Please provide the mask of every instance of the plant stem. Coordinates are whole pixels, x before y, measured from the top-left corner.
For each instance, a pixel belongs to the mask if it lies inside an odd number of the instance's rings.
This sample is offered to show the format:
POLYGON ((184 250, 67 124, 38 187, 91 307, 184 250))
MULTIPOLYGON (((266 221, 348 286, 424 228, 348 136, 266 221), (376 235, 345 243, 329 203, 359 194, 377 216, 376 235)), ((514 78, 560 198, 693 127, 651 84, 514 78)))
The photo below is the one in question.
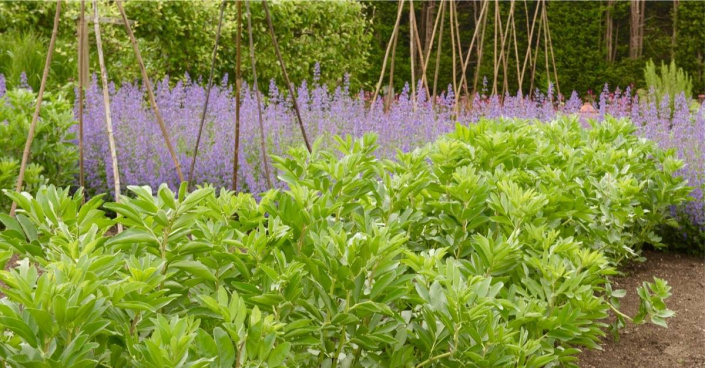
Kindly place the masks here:
POLYGON ((439 360, 447 357, 452 355, 454 351, 451 351, 444 353, 430 358, 422 362, 415 367, 419 368, 432 363, 437 360, 439 360))

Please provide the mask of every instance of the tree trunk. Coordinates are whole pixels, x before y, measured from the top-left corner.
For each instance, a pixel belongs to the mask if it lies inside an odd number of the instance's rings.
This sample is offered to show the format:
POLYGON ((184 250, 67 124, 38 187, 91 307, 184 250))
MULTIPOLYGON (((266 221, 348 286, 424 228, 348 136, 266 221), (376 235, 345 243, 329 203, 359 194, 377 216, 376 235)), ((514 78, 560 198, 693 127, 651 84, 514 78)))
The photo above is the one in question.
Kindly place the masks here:
POLYGON ((671 60, 675 60, 675 49, 677 41, 678 14, 678 12, 679 0, 674 0, 673 5, 672 30, 671 56, 671 60))
POLYGON ((606 62, 612 62, 615 60, 612 58, 614 45, 613 42, 613 33, 614 27, 613 12, 614 0, 607 0, 607 9, 605 13, 605 33, 604 37, 606 62))
POLYGON ((644 16, 645 4, 645 0, 631 0, 630 9, 631 16, 630 18, 631 22, 630 27, 630 58, 635 60, 641 57, 643 46, 644 16))

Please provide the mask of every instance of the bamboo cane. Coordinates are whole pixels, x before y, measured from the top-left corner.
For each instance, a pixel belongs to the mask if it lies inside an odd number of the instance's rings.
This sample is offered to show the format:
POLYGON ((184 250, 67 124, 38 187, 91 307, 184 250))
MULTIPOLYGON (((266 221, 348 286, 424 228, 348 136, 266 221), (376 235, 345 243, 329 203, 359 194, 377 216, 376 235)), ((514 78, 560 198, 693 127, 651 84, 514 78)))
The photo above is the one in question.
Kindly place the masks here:
POLYGON ((396 35, 398 31, 402 13, 403 11, 403 4, 404 0, 399 0, 398 12, 393 31, 385 53, 381 70, 380 77, 376 85, 375 91, 372 98, 371 103, 374 104, 379 94, 380 89, 384 78, 384 74, 386 67, 387 62, 392 46, 395 41, 396 35))
MULTIPOLYGON (((473 89, 473 93, 476 93, 477 89, 477 86, 481 69, 482 62, 484 54, 484 44, 487 22, 487 15, 488 11, 485 14, 485 18, 481 24, 480 39, 478 46, 478 62, 476 66, 476 70, 474 78, 473 89)), ((491 0, 485 0, 489 10, 489 1, 491 0)))
POLYGON ((154 113, 166 145, 176 169, 179 180, 183 183, 184 179, 182 172, 181 166, 168 134, 166 126, 163 120, 162 115, 158 106, 156 103, 153 87, 149 78, 135 37, 124 10, 121 0, 115 0, 129 38, 142 75, 143 83, 147 90, 149 103, 154 113))
MULTIPOLYGON (((107 71, 105 66, 100 29, 99 18, 98 4, 97 0, 93 0, 94 26, 95 37, 101 74, 103 98, 105 112, 106 124, 113 170, 115 196, 114 196, 115 202, 119 202, 120 196, 120 182, 115 140, 114 138, 110 107, 110 101, 108 85, 107 71)), ((122 225, 118 223, 117 230, 118 233, 122 232, 122 225)))
MULTIPOLYGON (((470 56, 477 37, 480 26, 479 22, 475 28, 471 42, 470 46, 469 46, 467 55, 465 60, 463 64, 463 69, 461 75, 461 84, 465 83, 467 86, 467 76, 466 78, 467 67, 469 64, 470 56)), ((479 15, 478 21, 486 22, 486 16, 488 1, 485 1, 479 15)), ((456 106, 459 102, 459 99, 456 99, 456 106)), ((468 93, 466 90, 466 94, 468 93)))
POLYGON ((452 56, 452 85, 454 96, 458 96, 457 81, 456 58, 456 52, 457 54, 456 45, 455 31, 454 20, 454 8, 453 3, 455 0, 450 0, 449 13, 449 22, 451 38, 452 56))
MULTIPOLYGON (((519 59, 518 44, 517 39, 516 22, 516 18, 512 23, 512 32, 513 36, 516 66, 516 67, 517 82, 519 77, 520 71, 519 59)), ((520 94, 522 89, 521 84, 520 85, 519 83, 518 88, 520 94)))
POLYGON ((398 31, 395 35, 391 58, 390 63, 390 70, 388 90, 385 106, 385 112, 388 112, 391 106, 392 100, 394 97, 394 93, 393 88, 394 90, 393 82, 394 78, 395 62, 395 57, 398 39, 398 31))
MULTIPOLYGON (((534 31, 539 10, 539 6, 537 3, 537 7, 534 13, 533 20, 531 24, 531 28, 529 32, 527 50, 524 60, 521 72, 519 79, 520 79, 519 83, 522 87, 528 61, 533 66, 535 58, 532 61, 531 54, 531 48, 533 40, 534 31)), ((528 14, 528 6, 526 0, 525 1, 525 8, 528 14)), ((530 87, 529 94, 531 94, 533 87, 530 87)), ((528 21, 528 17, 527 18, 527 31, 529 26, 528 21)), ((533 81, 531 84, 533 85, 533 81)))
MULTIPOLYGON (((463 53, 461 43, 460 30, 458 16, 457 6, 455 2, 453 2, 452 5, 454 9, 453 14, 454 12, 454 17, 456 40, 458 51, 461 69, 460 69, 462 74, 466 70, 465 65, 465 58, 463 58, 463 53)), ((464 78, 461 76, 460 82, 458 86, 459 92, 462 87, 466 95, 470 95, 469 94, 467 83, 463 83, 464 78)), ((458 105, 456 102, 456 110, 458 105)), ((466 59, 469 61, 469 58, 466 59)))
MULTIPOLYGON (((547 28, 547 24, 545 21, 545 8, 546 4, 547 3, 543 2, 544 5, 542 11, 542 23, 544 26, 544 30, 543 34, 544 40, 544 52, 545 60, 546 76, 548 80, 548 84, 547 89, 551 84, 551 77, 549 64, 548 57, 548 49, 547 28)), ((548 97, 552 99, 551 95, 548 97)), ((542 2, 541 0, 538 1, 542 2)))
MULTIPOLYGON (((470 47, 468 47, 468 52, 462 65, 462 70, 460 78, 460 84, 465 84, 465 94, 469 95, 467 88, 467 76, 466 76, 468 65, 470 62, 470 54, 472 54, 472 48, 475 44, 475 40, 477 37, 478 31, 480 27, 478 23, 475 26, 475 31, 473 32, 472 39, 470 42, 470 47)), ((486 11, 488 2, 490 1, 486 1, 480 10, 480 15, 478 18, 478 20, 484 19, 485 21, 487 16, 486 11)), ((460 101, 460 96, 456 96, 455 105, 456 103, 456 107, 460 101)))
MULTIPOLYGON (((430 40, 428 40, 428 45, 425 56, 422 59, 422 78, 424 81, 426 88, 427 94, 431 93, 428 82, 426 74, 428 69, 428 65, 431 55, 431 51, 435 38, 438 24, 441 18, 441 12, 439 8, 436 18, 430 40)), ((417 41, 420 40, 418 33, 418 27, 416 27, 416 33, 417 41)), ((445 6, 442 1, 440 7, 445 6)))
POLYGON ((411 77, 411 90, 412 108, 414 112, 416 109, 416 89, 415 66, 415 55, 414 40, 415 42, 414 33, 415 26, 414 21, 414 11, 413 0, 409 0, 409 18, 410 26, 409 30, 410 42, 410 55, 411 77))
POLYGON ((220 7, 219 19, 215 42, 213 50, 208 84, 206 90, 205 100, 198 131, 196 143, 189 170, 188 183, 190 188, 193 184, 193 177, 195 165, 199 149, 202 132, 209 102, 210 94, 213 82, 214 71, 219 41, 221 35, 223 15, 224 15, 224 9, 226 4, 226 0, 223 0, 220 7))
POLYGON ((285 64, 280 52, 279 46, 277 41, 266 0, 262 0, 262 4, 265 11, 265 15, 269 28, 271 37, 282 71, 283 76, 288 87, 300 129, 303 139, 308 151, 311 152, 311 147, 303 124, 295 92, 287 73, 285 64))
MULTIPOLYGON (((429 92, 429 88, 428 82, 426 76, 426 71, 425 69, 427 65, 427 60, 424 56, 423 51, 421 47, 416 47, 419 56, 421 68, 422 68, 422 73, 421 80, 425 89, 427 95, 429 92)), ((412 14, 414 21, 414 31, 416 39, 416 45, 422 45, 419 35, 418 28, 414 12, 412 14)))
POLYGON ((495 95, 497 92, 497 74, 498 56, 497 51, 498 41, 497 37, 498 33, 499 24, 501 21, 499 14, 500 11, 499 6, 499 0, 495 0, 495 18, 493 24, 494 28, 493 33, 493 45, 494 43, 493 52, 493 66, 494 72, 492 88, 492 95, 495 95))
MULTIPOLYGON (((536 49, 533 58, 532 69, 531 73, 530 86, 529 95, 530 99, 533 96, 535 76, 538 59, 538 52, 540 47, 541 41, 541 34, 543 22, 539 22, 539 26, 538 29, 536 49)), ((540 0, 537 5, 540 6, 540 0)))
POLYGON ((79 186, 83 188, 85 184, 84 155, 84 104, 85 86, 87 81, 88 69, 87 56, 88 52, 87 31, 87 23, 85 20, 85 0, 81 0, 80 7, 79 29, 78 36, 78 71, 79 109, 78 114, 79 132, 78 136, 79 144, 79 186))
MULTIPOLYGON (((60 0, 57 0, 57 4, 52 33, 46 59, 39 91, 37 97, 35 109, 29 129, 28 134, 23 153, 20 169, 16 186, 16 192, 20 192, 22 188, 25 173, 28 162, 32 144, 40 111, 49 71, 58 31, 61 9, 61 4, 60 0)), ((10 216, 14 217, 17 205, 13 200, 10 212, 10 216)))
POLYGON ((510 24, 513 23, 513 19, 515 6, 515 0, 510 0, 510 4, 511 3, 506 25, 503 33, 501 29, 502 24, 500 18, 500 26, 501 46, 500 61, 503 67, 503 86, 502 99, 508 87, 507 74, 508 73, 507 66, 507 56, 505 52, 505 48, 506 40, 508 36, 510 24))
POLYGON ((546 4, 543 11, 545 20, 546 28, 546 33, 548 37, 548 44, 553 66, 554 77, 557 91, 558 95, 560 95, 560 87, 557 73, 557 69, 551 35, 549 26, 549 22, 547 14, 546 4))
POLYGON ((235 138, 233 164, 233 169, 232 190, 237 191, 239 161, 240 129, 240 119, 241 97, 241 35, 242 13, 242 1, 237 1, 237 19, 236 42, 236 72, 235 93, 236 101, 235 124, 235 138))
POLYGON ((442 44, 443 30, 445 22, 444 16, 445 14, 445 2, 441 2, 440 17, 441 19, 438 46, 436 56, 436 63, 434 72, 433 97, 433 104, 435 107, 437 92, 437 85, 439 74, 440 61, 441 57, 442 44))
POLYGON ((258 112, 258 121, 260 130, 260 142, 262 158, 268 188, 271 189, 272 185, 266 149, 263 123, 263 119, 261 97, 258 88, 254 46, 253 41, 253 37, 251 17, 250 6, 250 0, 247 0, 246 5, 248 25, 249 46, 253 77, 253 88, 255 96, 256 96, 258 112))

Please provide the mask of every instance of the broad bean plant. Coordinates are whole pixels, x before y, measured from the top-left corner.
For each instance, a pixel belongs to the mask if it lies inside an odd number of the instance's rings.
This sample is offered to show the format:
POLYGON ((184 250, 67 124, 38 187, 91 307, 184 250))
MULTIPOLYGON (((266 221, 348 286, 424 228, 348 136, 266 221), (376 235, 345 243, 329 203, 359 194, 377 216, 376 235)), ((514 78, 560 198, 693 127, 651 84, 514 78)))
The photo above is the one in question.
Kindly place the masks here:
POLYGON ((643 244, 661 246, 656 227, 673 225, 669 208, 687 199, 690 188, 672 174, 683 165, 673 154, 638 136, 630 121, 609 119, 584 130, 575 119, 565 118, 544 124, 520 120, 482 121, 471 126, 458 125, 453 132, 422 148, 399 155, 395 161, 377 158, 377 137, 369 134, 359 139, 336 137, 336 150, 322 149, 319 140, 312 152, 292 147, 288 155, 274 158, 284 188, 267 191, 258 197, 204 186, 190 193, 184 183, 175 193, 166 184, 157 188, 134 186, 115 204, 96 196, 82 204, 84 193, 48 186, 33 195, 7 192, 20 208, 16 217, 0 216, 5 228, 0 234, 0 292, 0 360, 9 367, 553 367, 574 367, 579 349, 596 348, 608 325, 606 319, 611 310, 617 317, 612 327, 615 332, 627 322, 665 324, 672 313, 663 302, 671 293, 665 281, 657 279, 638 288, 641 305, 638 314, 630 317, 619 311, 619 300, 627 291, 612 289, 611 279, 621 261, 639 259, 643 244))

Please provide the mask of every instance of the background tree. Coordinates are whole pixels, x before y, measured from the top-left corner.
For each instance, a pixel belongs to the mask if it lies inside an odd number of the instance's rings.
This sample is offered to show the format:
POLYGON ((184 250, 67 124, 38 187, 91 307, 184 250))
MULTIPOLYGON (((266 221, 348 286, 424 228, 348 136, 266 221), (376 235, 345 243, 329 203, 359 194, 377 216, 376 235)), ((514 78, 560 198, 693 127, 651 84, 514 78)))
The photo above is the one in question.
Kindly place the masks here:
MULTIPOLYGON (((604 85, 644 88, 643 69, 646 61, 652 59, 657 63, 674 61, 693 77, 693 94, 705 93, 705 3, 696 1, 601 0, 585 2, 547 1, 547 16, 561 89, 566 94, 574 89, 581 94, 602 89, 604 85)), ((321 82, 333 85, 341 84, 345 74, 350 73, 352 91, 371 90, 376 82, 396 18, 397 2, 339 0, 321 2, 276 0, 271 3, 273 21, 292 80, 296 84, 312 77, 315 62, 321 62, 321 82)), ((157 78, 168 74, 174 82, 188 73, 193 79, 206 75, 216 27, 219 2, 213 0, 144 2, 126 1, 126 11, 135 24, 134 29, 150 74, 157 78)), ((50 33, 54 3, 36 2, 0 2, 0 33, 0 73, 5 74, 10 86, 19 82, 20 70, 26 69, 29 85, 36 88, 41 65, 30 60, 41 59, 50 33)), ((432 45, 430 41, 436 16, 441 8, 441 1, 414 1, 414 11, 419 33, 419 48, 432 51, 426 76, 432 86, 435 73, 438 38, 442 39, 437 85, 442 92, 453 82, 452 42, 449 11, 443 13, 443 33, 439 31, 432 45)), ((76 73, 75 38, 78 4, 68 1, 62 22, 50 79, 52 90, 64 86, 69 92, 76 73)), ((132 81, 140 76, 127 38, 120 25, 104 26, 105 51, 109 72, 114 81, 132 81)), ((494 52, 494 2, 490 15, 477 43, 467 66, 466 80, 477 82, 481 91, 483 76, 493 80, 495 58, 500 59, 501 48, 494 52), (482 63, 478 65, 478 51, 482 51, 482 63)), ((265 92, 271 79, 283 86, 272 47, 266 31, 261 4, 254 2, 252 6, 256 56, 260 85, 265 92)), ((411 78, 409 12, 407 1, 401 20, 396 52, 394 88, 398 92, 411 78)), ((459 46, 465 54, 476 29, 482 2, 455 0, 459 46)), ((218 80, 234 70, 234 10, 229 3, 224 24, 223 44, 218 55, 216 74, 218 80)), ((517 0, 514 18, 517 48, 521 55, 529 43, 529 30, 538 1, 517 0)), ((503 84, 505 60, 507 87, 512 94, 519 90, 512 33, 504 51, 499 84, 503 84)), ((532 47, 540 43, 536 62, 535 86, 545 91, 549 77, 546 73, 543 33, 540 41, 534 33, 532 47)), ((511 2, 499 1, 499 18, 505 27, 511 2)), ((101 12, 104 16, 117 18, 117 10, 111 2, 103 2, 101 12)), ((414 54, 415 75, 420 76, 422 70, 419 56, 414 54)), ((456 57, 456 80, 460 79, 460 58, 456 57)), ((524 78, 523 92, 528 93, 530 78, 524 78)), ((245 64, 243 74, 249 82, 250 66, 245 64)), ((447 10, 451 0, 444 0, 447 10)))

